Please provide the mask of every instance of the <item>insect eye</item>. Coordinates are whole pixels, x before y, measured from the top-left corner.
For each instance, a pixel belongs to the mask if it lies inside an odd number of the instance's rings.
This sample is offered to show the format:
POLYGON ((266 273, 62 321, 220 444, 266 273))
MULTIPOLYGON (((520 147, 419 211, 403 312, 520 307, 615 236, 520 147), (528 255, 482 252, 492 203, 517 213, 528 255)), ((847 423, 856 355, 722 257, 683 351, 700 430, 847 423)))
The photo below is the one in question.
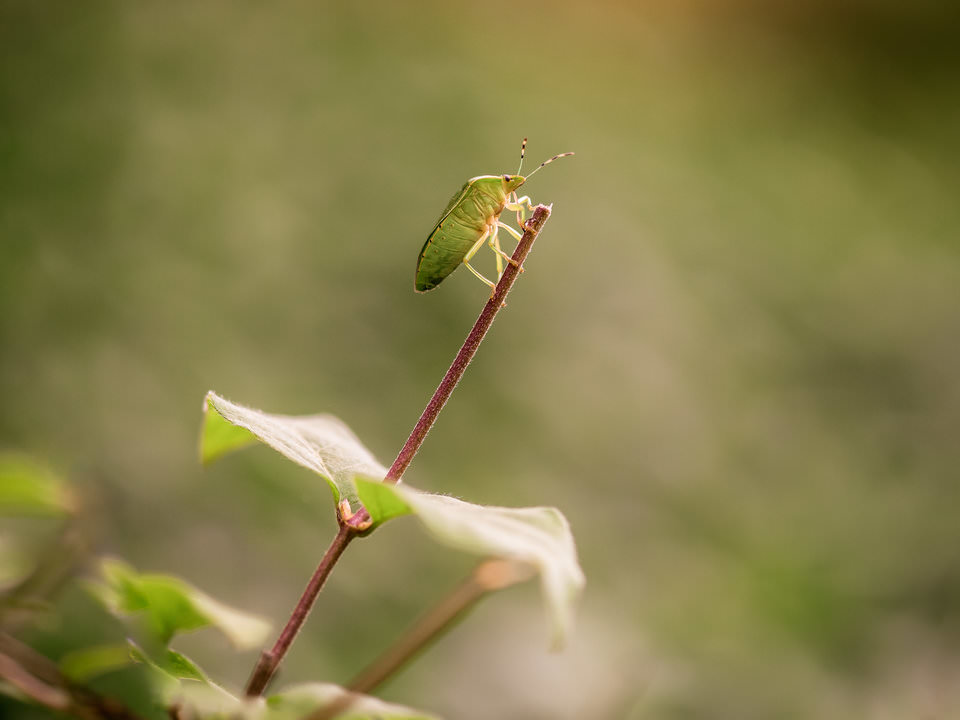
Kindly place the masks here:
POLYGON ((504 175, 503 178, 505 181, 509 181, 511 178, 512 177, 508 175, 504 175))

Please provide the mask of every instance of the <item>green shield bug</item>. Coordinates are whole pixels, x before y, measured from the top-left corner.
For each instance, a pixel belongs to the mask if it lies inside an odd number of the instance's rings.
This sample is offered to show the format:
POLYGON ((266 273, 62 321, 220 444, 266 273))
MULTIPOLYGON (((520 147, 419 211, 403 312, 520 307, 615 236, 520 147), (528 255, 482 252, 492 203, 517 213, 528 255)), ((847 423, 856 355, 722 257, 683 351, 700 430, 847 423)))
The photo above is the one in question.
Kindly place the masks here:
POLYGON ((522 235, 499 219, 504 209, 515 211, 521 228, 526 210, 534 210, 529 196, 518 197, 516 192, 532 175, 554 160, 575 154, 570 152, 557 155, 545 161, 526 177, 520 175, 527 141, 525 137, 521 147, 520 166, 516 174, 478 176, 470 179, 452 198, 420 251, 416 267, 415 288, 416 292, 426 292, 436 287, 462 263, 476 276, 493 289, 497 286, 468 263, 486 241, 496 255, 498 279, 503 270, 503 260, 514 262, 499 246, 498 229, 503 228, 519 241, 522 235))

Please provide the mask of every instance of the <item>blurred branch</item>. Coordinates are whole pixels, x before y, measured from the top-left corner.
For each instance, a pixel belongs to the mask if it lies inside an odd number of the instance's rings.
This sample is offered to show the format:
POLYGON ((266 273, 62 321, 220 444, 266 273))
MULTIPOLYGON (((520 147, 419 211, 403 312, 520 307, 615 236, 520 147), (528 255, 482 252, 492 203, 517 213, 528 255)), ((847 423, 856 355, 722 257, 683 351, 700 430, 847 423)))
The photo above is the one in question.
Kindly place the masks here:
POLYGON ((22 616, 28 616, 40 608, 46 608, 49 599, 57 594, 64 584, 71 576, 79 563, 83 561, 89 550, 89 542, 77 518, 70 518, 61 531, 44 549, 33 571, 16 585, 0 594, 0 625, 7 631, 12 631, 22 616))
POLYGON ((478 565, 470 575, 417 621, 389 648, 349 683, 347 687, 351 694, 309 716, 309 720, 331 720, 339 713, 349 708, 354 698, 372 691, 427 648, 461 619, 487 594, 529 579, 533 571, 529 566, 506 559, 489 559, 478 565))
POLYGON ((74 686, 63 676, 56 663, 7 634, 0 634, 0 677, 18 690, 26 697, 43 706, 87 720, 141 720, 141 716, 115 700, 95 693, 87 689, 74 686))
POLYGON ((416 622, 413 626, 374 662, 354 678, 347 686, 348 690, 358 693, 369 693, 381 684, 448 630, 469 611, 487 594, 531 578, 532 570, 529 566, 504 559, 490 559, 478 565, 470 575, 416 622))
POLYGON ((58 711, 67 711, 71 703, 70 695, 62 688, 51 686, 33 675, 8 655, 0 653, 0 676, 29 698, 42 705, 58 711))

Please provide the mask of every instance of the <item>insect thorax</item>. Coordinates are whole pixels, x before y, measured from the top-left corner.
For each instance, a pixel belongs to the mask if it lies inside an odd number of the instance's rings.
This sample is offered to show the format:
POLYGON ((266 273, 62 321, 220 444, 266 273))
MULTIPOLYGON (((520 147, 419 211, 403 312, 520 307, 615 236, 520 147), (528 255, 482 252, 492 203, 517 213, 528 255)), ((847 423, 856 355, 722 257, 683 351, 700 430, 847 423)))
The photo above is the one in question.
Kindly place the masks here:
POLYGON ((468 182, 476 200, 489 214, 495 215, 499 214, 509 194, 522 184, 524 179, 520 176, 494 176, 488 175, 471 178, 468 182))

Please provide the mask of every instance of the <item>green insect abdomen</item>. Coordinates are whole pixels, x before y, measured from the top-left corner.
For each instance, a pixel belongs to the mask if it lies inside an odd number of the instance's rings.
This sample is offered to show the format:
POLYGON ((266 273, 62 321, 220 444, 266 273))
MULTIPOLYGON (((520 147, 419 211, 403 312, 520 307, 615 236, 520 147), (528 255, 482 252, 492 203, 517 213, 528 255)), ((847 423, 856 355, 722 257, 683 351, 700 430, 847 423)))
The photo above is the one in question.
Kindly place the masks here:
POLYGON ((481 177, 470 180, 451 201, 447 209, 425 243, 418 258, 415 286, 416 291, 423 292, 434 288, 460 265, 465 255, 481 236, 489 218, 500 214, 506 197, 498 177, 481 177))
POLYGON ((416 290, 423 292, 434 288, 460 265, 466 253, 481 235, 482 230, 455 222, 448 216, 433 232, 421 252, 416 279, 416 290))

